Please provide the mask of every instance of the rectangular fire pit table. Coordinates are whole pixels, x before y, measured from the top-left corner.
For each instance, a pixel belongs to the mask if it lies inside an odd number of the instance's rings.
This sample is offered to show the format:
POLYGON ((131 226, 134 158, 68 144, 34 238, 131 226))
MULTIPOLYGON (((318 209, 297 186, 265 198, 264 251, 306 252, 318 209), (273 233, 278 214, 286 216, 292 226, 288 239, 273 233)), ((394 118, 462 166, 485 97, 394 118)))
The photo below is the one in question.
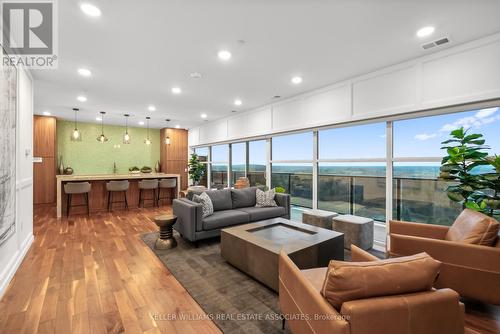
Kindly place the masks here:
POLYGON ((300 269, 305 269, 321 267, 326 267, 331 259, 344 260, 343 234, 338 232, 281 218, 275 218, 258 222, 227 228, 221 231, 221 255, 226 261, 274 290, 278 292, 278 266, 279 253, 282 248, 300 269))

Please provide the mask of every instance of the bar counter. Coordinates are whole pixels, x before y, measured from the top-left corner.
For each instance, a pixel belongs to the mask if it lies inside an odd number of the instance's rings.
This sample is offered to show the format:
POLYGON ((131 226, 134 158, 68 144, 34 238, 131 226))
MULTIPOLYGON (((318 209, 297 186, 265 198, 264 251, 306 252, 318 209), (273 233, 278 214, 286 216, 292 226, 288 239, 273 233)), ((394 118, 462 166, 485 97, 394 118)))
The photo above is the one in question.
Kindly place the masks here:
MULTIPOLYGON (((177 185, 174 197, 179 197, 181 180, 179 174, 153 173, 128 173, 126 174, 106 174, 84 175, 57 175, 57 218, 61 218, 63 210, 66 208, 66 201, 62 199, 65 194, 63 184, 69 182, 83 182, 87 181, 91 183, 91 190, 89 194, 89 199, 90 213, 98 212, 107 210, 107 197, 106 182, 112 180, 130 180, 130 186, 127 192, 127 197, 129 208, 138 208, 139 195, 138 182, 144 179, 154 179, 177 178, 177 185)), ((85 207, 72 207, 71 214, 85 213, 85 207)), ((84 204, 83 196, 75 196, 73 204, 84 204)), ((117 203, 115 208, 123 208, 123 203, 117 203)), ((146 205, 151 205, 152 202, 146 200, 146 205)), ((150 198, 151 194, 147 193, 144 197, 150 198)))

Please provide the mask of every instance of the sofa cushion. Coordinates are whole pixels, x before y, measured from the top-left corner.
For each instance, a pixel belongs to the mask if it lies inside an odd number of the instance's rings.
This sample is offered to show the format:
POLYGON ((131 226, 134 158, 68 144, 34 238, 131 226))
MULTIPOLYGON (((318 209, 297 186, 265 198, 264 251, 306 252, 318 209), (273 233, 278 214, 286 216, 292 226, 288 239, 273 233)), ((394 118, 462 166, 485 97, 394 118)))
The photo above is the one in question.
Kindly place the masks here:
POLYGON ((202 217, 207 217, 213 214, 214 210, 213 205, 210 198, 206 193, 202 193, 201 195, 193 195, 193 202, 202 204, 202 217))
POLYGON ((237 209, 237 210, 245 212, 250 215, 250 221, 256 221, 268 219, 273 218, 280 217, 286 214, 286 212, 285 208, 281 207, 249 207, 247 208, 241 208, 237 209))
POLYGON ((302 275, 307 279, 318 292, 321 292, 328 268, 326 267, 323 267, 319 268, 315 268, 311 269, 301 270, 302 275))
POLYGON ((216 211, 210 216, 203 219, 203 230, 210 230, 222 228, 236 224, 247 223, 249 222, 249 215, 244 212, 236 210, 225 210, 221 211, 216 211))
POLYGON ((275 197, 275 190, 274 188, 272 189, 267 191, 263 191, 259 189, 256 190, 256 207, 276 207, 277 205, 274 199, 275 197))
POLYGON ((254 207, 256 204, 256 187, 249 187, 251 188, 237 189, 232 189, 231 191, 232 203, 232 208, 234 209, 248 207, 254 207))
POLYGON ((481 213, 466 208, 457 218, 448 231, 445 237, 445 240, 470 244, 476 244, 488 246, 493 246, 496 241, 500 224, 493 218, 481 213))
POLYGON ((216 190, 206 191, 207 194, 210 198, 213 204, 214 210, 215 211, 229 210, 232 209, 231 189, 224 189, 222 190, 216 190))
POLYGON ((321 294, 339 311, 344 302, 355 300, 381 296, 395 295, 411 293, 430 290, 432 287, 440 270, 441 262, 435 260, 426 253, 420 253, 415 255, 378 261, 360 262, 348 262, 331 260, 329 265, 322 289, 321 294))

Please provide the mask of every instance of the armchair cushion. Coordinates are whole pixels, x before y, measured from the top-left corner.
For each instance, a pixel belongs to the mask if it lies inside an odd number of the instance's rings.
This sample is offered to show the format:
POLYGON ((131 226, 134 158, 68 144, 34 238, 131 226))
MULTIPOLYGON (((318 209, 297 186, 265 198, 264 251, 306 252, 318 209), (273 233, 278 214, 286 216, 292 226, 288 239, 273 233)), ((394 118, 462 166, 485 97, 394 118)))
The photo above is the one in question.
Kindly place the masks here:
POLYGON ((359 262, 330 261, 321 293, 338 311, 344 302, 380 296, 384 296, 417 292, 430 290, 434 283, 441 267, 441 262, 435 260, 425 253, 421 253, 415 255, 398 258, 377 261, 359 262))
POLYGON ((446 234, 445 239, 449 241, 460 242, 470 244, 477 244, 487 246, 493 246, 496 240, 500 225, 496 220, 484 214, 466 208, 457 218, 446 234))

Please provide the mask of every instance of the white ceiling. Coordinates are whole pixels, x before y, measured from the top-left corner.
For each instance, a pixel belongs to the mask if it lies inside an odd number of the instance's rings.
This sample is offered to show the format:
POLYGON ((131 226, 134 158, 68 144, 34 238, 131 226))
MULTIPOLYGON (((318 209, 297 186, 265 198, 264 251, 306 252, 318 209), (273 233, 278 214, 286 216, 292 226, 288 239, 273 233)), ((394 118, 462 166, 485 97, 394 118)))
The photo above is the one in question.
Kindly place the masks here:
POLYGON ((152 116, 151 127, 165 127, 165 118, 172 118, 171 126, 178 124, 187 128, 203 123, 200 113, 208 113, 208 121, 227 116, 234 110, 242 112, 271 102, 274 95, 288 97, 383 67, 434 52, 440 48, 424 51, 420 44, 447 35, 455 45, 495 33, 500 31, 500 1, 494 0, 345 0, 341 1, 313 0, 144 0, 111 0, 89 1, 103 10, 100 18, 87 17, 79 8, 80 2, 76 0, 59 0, 59 68, 55 70, 35 70, 35 113, 48 111, 59 118, 72 119, 72 107, 80 107, 80 120, 94 122, 100 110, 106 111, 105 123, 124 124, 123 114, 132 113, 131 125, 135 125, 147 115, 152 116), (420 41, 415 35, 416 30, 427 25, 436 26, 436 32, 429 38, 420 41), (219 49, 231 50, 233 58, 224 64, 216 57, 219 49), (90 78, 81 77, 76 70, 82 67, 90 69, 93 74, 90 78), (292 75, 301 75, 305 80, 296 87, 289 82, 292 75), (184 91, 179 95, 172 95, 170 88, 177 85, 184 91), (190 72, 201 72, 204 78, 196 80, 189 77, 190 72), (78 102, 75 97, 84 93, 88 98, 88 102, 78 102), (235 108, 233 101, 239 96, 244 104, 235 108), (156 112, 147 112, 149 103, 158 107, 156 112))

